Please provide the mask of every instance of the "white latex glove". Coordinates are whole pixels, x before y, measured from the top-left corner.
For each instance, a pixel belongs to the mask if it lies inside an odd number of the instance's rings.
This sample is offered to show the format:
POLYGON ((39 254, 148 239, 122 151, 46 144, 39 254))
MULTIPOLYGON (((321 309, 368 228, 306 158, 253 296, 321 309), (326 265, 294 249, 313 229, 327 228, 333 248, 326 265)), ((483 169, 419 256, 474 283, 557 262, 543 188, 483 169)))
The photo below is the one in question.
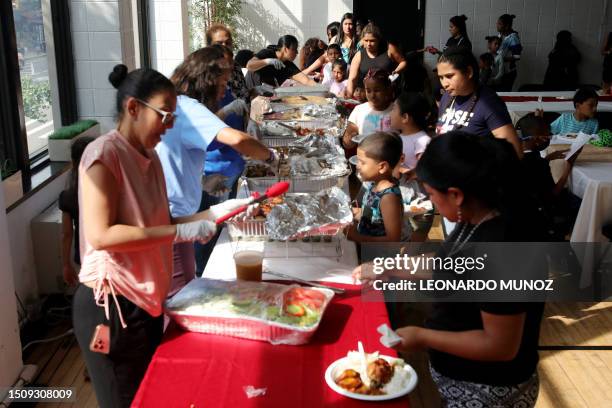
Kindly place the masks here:
POLYGON ((207 243, 215 234, 217 229, 216 224, 208 220, 201 220, 192 222, 177 224, 176 227, 176 234, 174 240, 175 243, 190 242, 198 241, 202 243, 207 243))
POLYGON ((227 200, 219 204, 214 205, 209 208, 206 212, 206 218, 213 221, 240 207, 251 204, 252 198, 246 198, 242 199, 233 199, 227 200))
POLYGON ((280 70, 284 68, 286 68, 285 67, 284 63, 280 60, 276 58, 267 58, 263 61, 265 61, 267 65, 272 65, 275 69, 280 70))
POLYGON ((225 184, 227 177, 221 174, 214 174, 207 176, 202 176, 202 189, 207 193, 213 196, 221 196, 229 191, 225 184))
POLYGON ((249 108, 245 101, 241 99, 237 99, 220 109, 220 113, 221 112, 225 118, 226 117, 231 114, 235 114, 238 116, 247 116, 249 113, 249 108))

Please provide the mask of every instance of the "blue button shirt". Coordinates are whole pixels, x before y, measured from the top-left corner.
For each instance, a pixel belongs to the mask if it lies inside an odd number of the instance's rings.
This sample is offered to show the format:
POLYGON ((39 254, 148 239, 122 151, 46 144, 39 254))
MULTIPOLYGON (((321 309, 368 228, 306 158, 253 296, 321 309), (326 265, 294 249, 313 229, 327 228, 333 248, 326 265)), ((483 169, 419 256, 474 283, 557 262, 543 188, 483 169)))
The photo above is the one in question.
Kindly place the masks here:
POLYGON ((205 161, 207 149, 220 131, 228 126, 202 104, 196 100, 180 94, 177 99, 176 119, 173 128, 167 130, 156 147, 163 169, 172 217, 186 216, 196 213, 199 207, 202 194, 201 179, 205 161))

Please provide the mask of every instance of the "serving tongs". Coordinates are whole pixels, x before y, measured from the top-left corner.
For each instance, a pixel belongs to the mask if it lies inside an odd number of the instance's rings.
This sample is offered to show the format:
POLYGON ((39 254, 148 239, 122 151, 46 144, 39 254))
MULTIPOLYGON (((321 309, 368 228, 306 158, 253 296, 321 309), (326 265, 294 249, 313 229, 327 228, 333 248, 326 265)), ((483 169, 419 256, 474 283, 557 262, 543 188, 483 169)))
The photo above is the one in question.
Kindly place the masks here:
POLYGON ((345 290, 341 288, 338 288, 321 284, 294 277, 290 275, 278 272, 274 272, 267 269, 263 271, 266 274, 270 274, 270 275, 295 281, 296 282, 310 286, 320 288, 332 290, 335 294, 344 294, 345 290))

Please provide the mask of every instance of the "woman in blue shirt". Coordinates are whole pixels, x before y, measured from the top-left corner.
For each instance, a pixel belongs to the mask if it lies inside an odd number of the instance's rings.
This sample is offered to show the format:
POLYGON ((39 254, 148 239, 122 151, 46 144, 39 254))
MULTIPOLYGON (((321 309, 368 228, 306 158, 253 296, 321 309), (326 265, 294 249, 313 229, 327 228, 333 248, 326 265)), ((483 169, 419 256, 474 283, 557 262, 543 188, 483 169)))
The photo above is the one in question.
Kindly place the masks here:
MULTIPOLYGON (((208 147, 215 141, 228 145, 240 153, 256 159, 271 161, 277 160, 275 154, 265 146, 245 133, 231 128, 215 115, 216 107, 204 105, 206 101, 218 101, 225 93, 230 74, 230 68, 221 50, 211 47, 206 47, 192 53, 175 70, 171 78, 178 94, 175 124, 173 128, 168 130, 156 148, 164 170, 171 213, 174 217, 195 214, 200 206, 202 190, 201 181, 208 147)), ((194 248, 192 243, 174 245, 174 274, 170 296, 195 276, 194 248)), ((245 204, 244 200, 228 200, 217 207, 222 214, 245 204)))

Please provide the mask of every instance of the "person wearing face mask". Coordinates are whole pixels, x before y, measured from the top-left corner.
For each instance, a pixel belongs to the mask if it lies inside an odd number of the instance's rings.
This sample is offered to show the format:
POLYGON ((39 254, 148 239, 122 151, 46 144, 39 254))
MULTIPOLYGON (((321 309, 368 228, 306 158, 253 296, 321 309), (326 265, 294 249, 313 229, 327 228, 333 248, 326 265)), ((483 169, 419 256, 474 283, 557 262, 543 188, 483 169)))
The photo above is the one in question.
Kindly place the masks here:
POLYGON ((116 89, 117 128, 91 142, 85 149, 79 165, 78 187, 81 265, 78 287, 73 298, 73 328, 93 385, 99 406, 104 408, 129 407, 154 353, 161 340, 163 325, 163 303, 167 295, 172 277, 172 243, 187 243, 191 246, 194 240, 206 241, 214 235, 216 215, 211 211, 174 217, 170 214, 162 166, 154 148, 175 122, 176 92, 172 82, 157 71, 145 68, 129 72, 125 65, 120 64, 114 68, 108 79, 116 89))
MULTIPOLYGON (((198 211, 202 197, 202 176, 208 149, 214 142, 229 146, 240 154, 273 164, 279 159, 274 152, 246 133, 231 128, 212 112, 217 112, 217 102, 224 96, 230 73, 230 67, 221 50, 213 47, 205 47, 190 54, 175 70, 171 78, 178 95, 175 124, 156 147, 164 172, 172 216, 188 216, 198 211)), ((173 284, 169 296, 173 295, 196 275, 194 247, 191 242, 174 246, 174 267, 173 284)), ((221 215, 245 204, 244 200, 233 199, 212 206, 210 210, 216 215, 221 215)))
POLYGON ((439 105, 438 120, 435 132, 439 135, 454 130, 463 130, 484 137, 492 135, 496 138, 503 139, 512 144, 518 156, 522 157, 522 149, 516 132, 505 104, 493 90, 479 85, 479 71, 476 59, 471 52, 467 52, 461 49, 454 48, 446 51, 439 59, 437 65, 437 73, 444 91, 439 105))
POLYGON ((362 29, 361 43, 363 47, 355 56, 352 61, 350 67, 347 89, 346 93, 349 98, 353 97, 355 85, 359 80, 364 78, 369 71, 375 69, 389 72, 392 82, 406 67, 406 62, 403 56, 397 47, 392 44, 386 44, 378 27, 371 22, 362 29))
POLYGON ((305 75, 299 69, 293 62, 297 56, 298 50, 298 41, 293 35, 285 35, 279 39, 277 46, 273 48, 267 48, 260 51, 246 64, 249 71, 247 75, 247 85, 252 87, 265 84, 275 87, 282 85, 288 79, 292 79, 301 84, 311 86, 317 83, 305 75))

